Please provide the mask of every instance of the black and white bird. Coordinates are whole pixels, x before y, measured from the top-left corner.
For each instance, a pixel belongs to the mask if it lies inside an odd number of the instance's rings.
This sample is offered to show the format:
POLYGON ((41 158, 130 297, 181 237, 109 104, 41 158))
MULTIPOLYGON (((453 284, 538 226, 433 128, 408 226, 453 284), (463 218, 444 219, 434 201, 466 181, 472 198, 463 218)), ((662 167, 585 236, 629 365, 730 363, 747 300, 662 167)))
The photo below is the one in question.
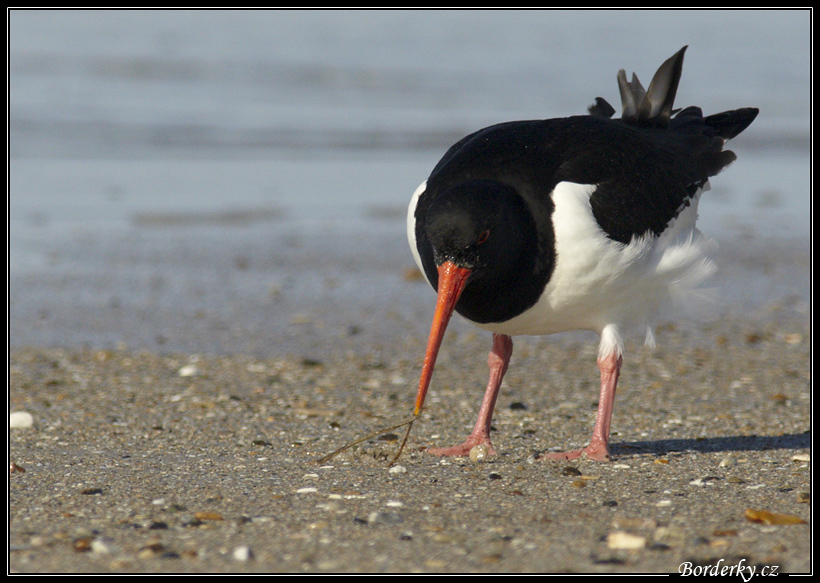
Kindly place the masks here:
POLYGON ((759 110, 744 108, 704 117, 698 106, 672 111, 686 46, 661 65, 646 91, 634 74, 630 82, 622 69, 617 76, 623 108, 621 119, 612 119, 615 109, 599 96, 587 115, 555 119, 498 123, 467 136, 451 147, 411 198, 407 223, 409 243, 416 263, 437 293, 437 302, 416 400, 415 416, 422 408, 444 332, 454 310, 478 327, 494 332, 489 359, 490 377, 475 427, 463 444, 427 451, 439 455, 466 456, 474 446, 483 445, 494 455, 489 428, 503 377, 512 353, 512 335, 548 335, 571 330, 593 330, 600 335, 598 356, 601 384, 597 418, 589 446, 580 450, 542 454, 541 459, 609 459, 609 434, 616 388, 623 358, 623 334, 632 327, 642 327, 652 343, 652 323, 661 308, 678 294, 695 287, 714 272, 710 241, 695 228, 699 196, 709 188, 709 180, 737 158, 723 146, 749 126, 759 110))

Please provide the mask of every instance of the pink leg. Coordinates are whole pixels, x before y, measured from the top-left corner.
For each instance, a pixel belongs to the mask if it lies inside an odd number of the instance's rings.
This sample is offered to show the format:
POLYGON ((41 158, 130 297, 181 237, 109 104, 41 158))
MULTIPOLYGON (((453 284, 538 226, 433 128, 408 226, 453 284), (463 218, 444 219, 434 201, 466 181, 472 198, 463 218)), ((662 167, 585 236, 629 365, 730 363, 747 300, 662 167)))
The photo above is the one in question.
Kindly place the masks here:
POLYGON ((601 387, 596 422, 590 443, 586 448, 572 451, 542 454, 536 459, 543 460, 570 460, 585 456, 589 459, 600 461, 610 461, 608 448, 611 420, 617 384, 622 363, 622 356, 613 354, 598 360, 598 365, 601 372, 601 387))
POLYGON ((513 347, 512 338, 506 335, 493 334, 493 345, 488 357, 488 363, 490 370, 489 379, 476 424, 473 430, 463 443, 452 447, 428 449, 429 454, 443 456, 467 456, 475 445, 486 445, 491 456, 496 454, 490 439, 490 427, 494 409, 504 374, 507 370, 513 347))

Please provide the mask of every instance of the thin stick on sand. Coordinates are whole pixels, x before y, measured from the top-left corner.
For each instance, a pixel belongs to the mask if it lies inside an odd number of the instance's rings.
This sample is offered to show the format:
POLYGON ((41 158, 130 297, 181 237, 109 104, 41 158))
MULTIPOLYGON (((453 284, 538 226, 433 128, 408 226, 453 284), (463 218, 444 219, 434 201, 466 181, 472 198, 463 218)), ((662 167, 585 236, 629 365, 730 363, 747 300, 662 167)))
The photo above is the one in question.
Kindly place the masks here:
POLYGON ((398 451, 387 466, 392 466, 397 460, 401 454, 409 437, 412 426, 418 415, 414 415, 402 422, 392 426, 380 429, 365 436, 348 443, 336 450, 315 461, 319 464, 325 463, 349 448, 362 442, 372 438, 386 433, 407 425, 407 430, 398 451))

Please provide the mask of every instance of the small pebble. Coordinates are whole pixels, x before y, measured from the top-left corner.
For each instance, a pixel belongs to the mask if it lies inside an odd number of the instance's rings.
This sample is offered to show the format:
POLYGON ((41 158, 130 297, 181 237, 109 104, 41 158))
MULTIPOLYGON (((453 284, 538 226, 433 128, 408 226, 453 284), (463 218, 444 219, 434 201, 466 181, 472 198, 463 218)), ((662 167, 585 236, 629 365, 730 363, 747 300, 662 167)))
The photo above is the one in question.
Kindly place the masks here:
POLYGON ((199 372, 197 367, 193 364, 189 364, 181 367, 178 371, 178 375, 181 377, 189 377, 196 376, 199 372))
POLYGON ((789 333, 784 335, 783 339, 786 343, 791 344, 798 344, 802 342, 803 336, 799 333, 789 333))
POLYGON ((249 546, 239 546, 234 549, 232 555, 235 560, 240 561, 247 561, 253 558, 253 554, 249 546))
POLYGON ((107 554, 111 553, 111 547, 109 543, 101 539, 94 539, 91 543, 90 548, 93 553, 102 554, 107 554))
POLYGON ((686 537, 684 532, 681 528, 673 526, 659 526, 653 533, 653 540, 657 543, 673 547, 677 546, 681 546, 684 544, 686 537))
POLYGON ((617 549, 634 550, 643 549, 646 545, 646 538, 641 536, 635 535, 622 531, 614 531, 607 536, 607 546, 611 549, 617 549))
POLYGON ((142 547, 138 550, 137 557, 140 559, 149 559, 154 557, 164 551, 164 548, 162 544, 157 542, 158 543, 152 543, 142 547))
POLYGON ((402 474, 407 472, 407 471, 406 467, 399 465, 395 465, 397 466, 391 466, 388 471, 389 473, 394 474, 402 474))
POLYGON ((794 461, 803 462, 810 462, 810 453, 800 453, 792 456, 792 460, 794 461))
POLYGON ((469 455, 471 461, 475 463, 480 463, 484 461, 488 457, 489 453, 489 449, 485 444, 480 444, 475 446, 470 450, 469 455))
POLYGON ((733 467, 738 464, 737 463, 736 459, 730 456, 726 456, 720 461, 719 466, 722 467, 733 467))
POLYGON ((33 426, 33 417, 30 413, 23 411, 17 411, 9 414, 9 428, 28 428, 33 426))
POLYGON ((86 537, 82 537, 74 540, 72 544, 73 548, 76 552, 87 552, 91 551, 91 540, 86 537))
POLYGON ((690 485, 699 486, 703 486, 713 484, 719 479, 713 476, 707 476, 703 478, 698 478, 689 482, 690 485))
POLYGON ((303 494, 314 493, 318 491, 318 489, 314 487, 304 487, 296 490, 297 495, 298 494, 303 494))

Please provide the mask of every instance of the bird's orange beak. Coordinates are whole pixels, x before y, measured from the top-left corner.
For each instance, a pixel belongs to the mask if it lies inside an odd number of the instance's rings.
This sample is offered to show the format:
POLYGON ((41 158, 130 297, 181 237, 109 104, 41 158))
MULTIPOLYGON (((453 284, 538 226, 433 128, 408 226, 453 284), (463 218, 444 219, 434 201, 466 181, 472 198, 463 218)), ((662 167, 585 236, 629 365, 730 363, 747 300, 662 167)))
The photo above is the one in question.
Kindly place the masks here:
POLYGON ((419 384, 414 415, 418 415, 421 411, 432 377, 434 367, 439 349, 449 321, 471 271, 470 269, 458 267, 450 261, 446 261, 438 267, 438 282, 437 301, 419 384))

